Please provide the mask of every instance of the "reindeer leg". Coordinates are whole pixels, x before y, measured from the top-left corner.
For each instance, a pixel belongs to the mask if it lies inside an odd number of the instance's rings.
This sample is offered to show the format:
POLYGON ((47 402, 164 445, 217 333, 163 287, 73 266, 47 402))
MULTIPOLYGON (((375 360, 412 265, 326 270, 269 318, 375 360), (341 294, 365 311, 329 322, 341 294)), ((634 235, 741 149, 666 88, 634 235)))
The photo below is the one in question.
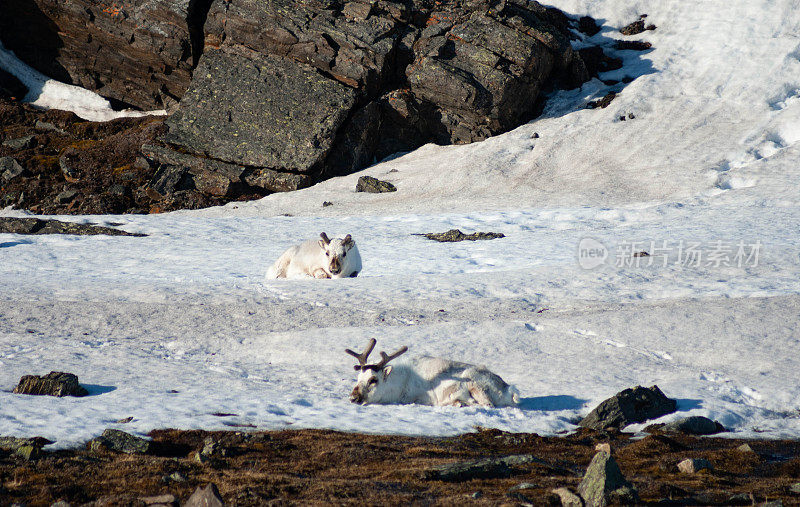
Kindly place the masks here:
POLYGON ((331 278, 329 274, 322 269, 321 268, 317 268, 313 273, 312 277, 319 279, 326 279, 331 278))
POLYGON ((493 407, 494 403, 492 402, 490 397, 486 391, 474 383, 471 382, 468 387, 468 390, 472 400, 474 401, 474 404, 480 404, 478 405, 493 407))

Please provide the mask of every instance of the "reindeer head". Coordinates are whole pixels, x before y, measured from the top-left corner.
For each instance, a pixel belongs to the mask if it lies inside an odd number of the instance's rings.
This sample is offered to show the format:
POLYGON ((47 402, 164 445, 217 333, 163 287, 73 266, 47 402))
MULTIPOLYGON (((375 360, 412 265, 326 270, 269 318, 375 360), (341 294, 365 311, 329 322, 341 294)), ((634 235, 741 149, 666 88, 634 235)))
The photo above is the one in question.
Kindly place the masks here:
POLYGON ((367 364, 367 358, 375 346, 376 340, 372 338, 362 353, 358 354, 350 349, 344 351, 356 358, 360 363, 354 366, 355 370, 360 372, 358 376, 357 383, 350 395, 350 401, 354 403, 365 404, 381 401, 382 392, 388 378, 392 371, 392 366, 386 365, 392 360, 398 357, 407 351, 408 347, 404 346, 389 356, 384 351, 380 352, 382 360, 376 364, 367 364))
MULTIPOLYGON (((349 264, 347 257, 348 253, 355 247, 355 243, 350 234, 346 235, 344 239, 336 238, 330 240, 324 231, 320 235, 319 245, 325 253, 327 262, 326 269, 332 278, 339 278, 349 276, 356 276, 359 272, 352 273, 345 269, 349 264)), ((360 269, 360 257, 359 259, 357 269, 360 269)))

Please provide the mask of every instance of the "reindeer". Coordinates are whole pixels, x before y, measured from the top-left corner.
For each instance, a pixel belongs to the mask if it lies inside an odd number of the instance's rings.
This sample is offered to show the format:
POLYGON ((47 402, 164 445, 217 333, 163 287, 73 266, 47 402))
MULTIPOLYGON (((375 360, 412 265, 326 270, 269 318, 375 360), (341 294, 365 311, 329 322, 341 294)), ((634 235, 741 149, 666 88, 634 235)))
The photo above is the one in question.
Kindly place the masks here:
POLYGON ((325 232, 321 232, 319 241, 312 239, 291 247, 284 252, 267 271, 266 279, 289 278, 335 278, 356 277, 362 268, 360 255, 355 243, 350 234, 346 235, 343 239, 337 238, 329 239, 325 232))
POLYGON ((355 370, 359 371, 357 383, 350 395, 350 402, 361 404, 417 404, 437 406, 471 406, 478 405, 490 407, 515 406, 519 401, 519 393, 516 387, 509 385, 498 376, 484 367, 428 356, 418 357, 409 364, 399 364, 394 367, 387 363, 406 352, 409 348, 405 345, 391 355, 380 351, 381 359, 377 364, 367 364, 368 357, 377 343, 372 338, 364 351, 359 354, 349 349, 344 351, 358 360, 359 364, 354 366, 355 370))

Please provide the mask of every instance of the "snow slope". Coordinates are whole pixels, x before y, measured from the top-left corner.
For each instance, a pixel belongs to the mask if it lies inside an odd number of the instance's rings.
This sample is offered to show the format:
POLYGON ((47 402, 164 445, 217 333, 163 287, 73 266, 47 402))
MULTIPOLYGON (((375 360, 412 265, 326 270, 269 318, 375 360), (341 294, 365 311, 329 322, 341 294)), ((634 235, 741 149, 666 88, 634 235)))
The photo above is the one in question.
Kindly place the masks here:
POLYGON ((602 78, 637 77, 630 84, 608 87, 596 79, 579 90, 554 94, 542 119, 481 143, 451 147, 428 146, 346 177, 338 178, 301 191, 206 210, 155 216, 60 217, 119 226, 148 237, 0 236, 0 435, 40 435, 56 440, 54 447, 76 446, 111 426, 143 434, 154 428, 249 428, 320 427, 358 431, 438 435, 469 431, 476 425, 553 434, 568 430, 598 402, 626 387, 657 384, 678 402, 679 411, 661 421, 697 414, 719 419, 735 436, 800 437, 800 361, 797 356, 800 303, 800 185, 800 12, 794 0, 707 0, 702 7, 682 1, 561 0, 551 3, 575 15, 591 14, 605 24, 592 43, 624 38, 616 30, 644 13, 659 28, 634 37, 654 43, 649 53, 620 52, 626 66, 602 78), (409 344, 411 354, 434 354, 484 364, 521 389, 522 406, 504 409, 354 406, 346 400, 355 376, 344 348, 359 348, 374 336, 385 351, 409 344), (344 280, 264 281, 264 270, 287 246, 323 232, 354 235, 364 260, 362 276, 344 280), (9 394, 20 376, 54 370, 75 372, 93 395, 82 399, 33 398, 9 394), (474 243, 437 244, 414 234, 452 229, 503 232, 506 238, 474 243), (364 173, 393 181, 399 191, 380 195, 354 193, 356 178, 364 173), (608 256, 604 264, 587 270, 578 245, 600 246, 608 256), (608 109, 585 110, 583 104, 613 89, 622 92, 608 109), (701 263, 685 262, 690 244, 703 255, 701 263), (740 245, 758 258, 734 259, 740 245), (648 258, 632 258, 640 249, 655 254, 648 258))

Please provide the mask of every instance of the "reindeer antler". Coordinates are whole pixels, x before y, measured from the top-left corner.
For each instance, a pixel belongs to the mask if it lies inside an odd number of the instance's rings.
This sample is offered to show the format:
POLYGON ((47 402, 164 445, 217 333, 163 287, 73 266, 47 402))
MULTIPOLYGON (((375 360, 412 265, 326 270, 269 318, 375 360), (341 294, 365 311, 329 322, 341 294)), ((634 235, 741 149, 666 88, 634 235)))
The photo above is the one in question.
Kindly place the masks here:
POLYGON ((383 369, 388 363, 390 361, 398 357, 404 353, 407 352, 408 348, 407 346, 403 346, 391 355, 387 355, 384 351, 381 351, 380 354, 382 358, 378 364, 374 365, 369 366, 377 371, 383 369))
POLYGON ((359 361, 359 365, 355 365, 353 369, 363 371, 367 369, 372 369, 376 371, 380 371, 392 360, 407 352, 408 348, 406 345, 402 347, 392 354, 388 355, 383 351, 380 352, 381 357, 381 361, 376 364, 370 365, 366 363, 368 356, 372 351, 376 344, 376 339, 372 338, 361 355, 349 349, 345 349, 345 352, 354 357, 359 361))
POLYGON ((321 232, 320 236, 324 244, 327 245, 330 243, 330 240, 325 232, 321 232))
POLYGON ((369 355, 372 351, 376 344, 376 339, 372 338, 365 349, 361 354, 357 354, 357 353, 349 349, 345 349, 345 352, 354 357, 359 361, 359 365, 354 366, 355 370, 362 370, 367 366, 366 362, 369 355))

